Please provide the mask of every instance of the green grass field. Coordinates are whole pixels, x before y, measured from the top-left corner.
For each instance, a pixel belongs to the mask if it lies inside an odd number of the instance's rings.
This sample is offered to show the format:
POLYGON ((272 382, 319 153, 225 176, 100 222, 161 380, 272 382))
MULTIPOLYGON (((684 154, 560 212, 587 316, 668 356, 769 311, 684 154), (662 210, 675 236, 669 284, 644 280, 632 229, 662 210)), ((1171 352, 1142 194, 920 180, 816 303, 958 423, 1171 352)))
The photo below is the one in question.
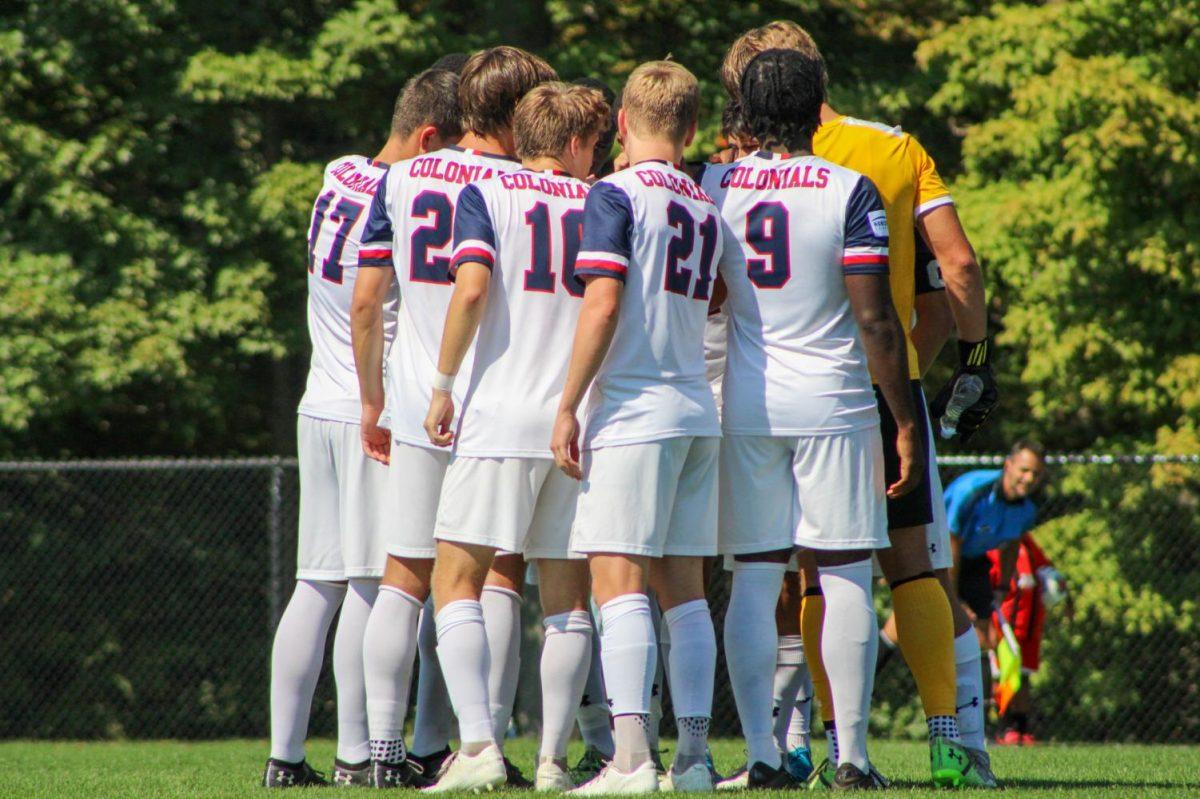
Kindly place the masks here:
MULTIPOLYGON (((52 743, 16 741, 0 743, 0 797, 90 799, 94 797, 262 797, 265 793, 258 785, 267 748, 264 741, 247 740, 214 742, 52 743)), ((994 769, 1008 787, 1003 796, 1134 797, 1200 797, 1200 747, 1097 745, 1042 745, 1029 749, 993 749, 994 769)), ((882 772, 893 780, 893 794, 915 797, 934 796, 939 793, 924 787, 928 778, 926 749, 921 743, 876 741, 872 745, 872 757, 882 772)), ((714 741, 714 754, 719 770, 729 773, 743 760, 741 741, 714 741)), ((531 739, 516 739, 507 746, 510 756, 530 775, 536 747, 531 739)), ((333 758, 333 744, 327 740, 311 743, 309 757, 320 770, 326 770, 333 758)), ((312 795, 341 789, 309 789, 288 795, 312 795)), ((578 755, 578 743, 573 744, 572 760, 578 755)))

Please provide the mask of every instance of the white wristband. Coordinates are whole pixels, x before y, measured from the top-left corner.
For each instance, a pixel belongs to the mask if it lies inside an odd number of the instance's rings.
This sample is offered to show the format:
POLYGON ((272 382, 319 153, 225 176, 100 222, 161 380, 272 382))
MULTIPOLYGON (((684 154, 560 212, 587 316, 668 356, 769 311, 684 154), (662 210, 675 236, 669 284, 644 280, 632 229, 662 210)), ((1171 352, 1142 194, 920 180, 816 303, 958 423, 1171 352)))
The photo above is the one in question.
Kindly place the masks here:
POLYGON ((433 389, 451 393, 453 386, 456 376, 437 372, 434 378, 433 385, 433 389))

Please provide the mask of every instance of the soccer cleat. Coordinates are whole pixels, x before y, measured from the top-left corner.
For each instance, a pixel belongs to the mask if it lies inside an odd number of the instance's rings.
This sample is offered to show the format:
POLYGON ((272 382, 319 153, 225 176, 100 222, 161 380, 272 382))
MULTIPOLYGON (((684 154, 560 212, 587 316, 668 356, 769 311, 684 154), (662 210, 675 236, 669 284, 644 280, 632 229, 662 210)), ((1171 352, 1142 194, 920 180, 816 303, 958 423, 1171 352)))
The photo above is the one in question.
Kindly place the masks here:
POLYGON ((869 764, 868 769, 869 774, 875 782, 877 787, 881 789, 886 789, 891 787, 890 781, 879 772, 873 764, 869 764))
POLYGON ((570 770, 571 779, 577 784, 585 783, 595 777, 609 762, 610 758, 592 746, 587 746, 579 761, 570 770))
POLYGON ((429 784, 434 784, 448 766, 452 751, 448 745, 442 749, 426 755, 416 755, 409 753, 407 758, 409 763, 414 766, 429 784))
POLYGON ((567 769, 559 765, 553 759, 547 759, 538 765, 535 775, 535 790, 541 792, 562 792, 571 790, 574 786, 567 769))
POLYGON ((811 791, 826 790, 831 787, 835 770, 829 760, 825 758, 818 764, 814 768, 807 782, 807 789, 811 791))
POLYGON ((398 762, 372 761, 368 785, 371 787, 384 789, 406 787, 424 788, 429 786, 433 782, 425 777, 420 763, 411 757, 398 762))
POLYGON ((1031 733, 1020 733, 1020 746, 1032 746, 1036 745, 1036 741, 1035 736, 1031 733))
POLYGON ((813 772, 814 766, 810 749, 806 747, 796 747, 785 753, 783 761, 784 767, 797 782, 805 782, 813 772))
POLYGON ((787 790, 799 788, 800 784, 782 765, 778 768, 773 768, 757 760, 748 770, 746 787, 751 790, 787 790))
POLYGON ((370 759, 354 765, 335 758, 332 771, 332 784, 341 787, 369 787, 371 783, 372 765, 370 759))
POLYGON ((830 788, 835 791, 846 790, 872 790, 880 787, 869 770, 865 773, 851 763, 844 763, 836 769, 830 788))
POLYGON ((974 768, 969 752, 963 745, 939 736, 931 740, 930 751, 931 775, 935 787, 986 787, 981 777, 974 768))
POLYGON ((714 790, 714 784, 711 773, 706 763, 695 763, 682 773, 677 773, 673 767, 668 771, 667 778, 668 784, 664 789, 679 792, 710 792, 714 790))
POLYGON ((435 784, 424 789, 425 792, 434 793, 456 791, 466 791, 476 793, 483 791, 490 791, 505 784, 507 777, 506 762, 498 747, 493 744, 473 756, 466 755, 461 751, 454 753, 447 768, 435 784))
POLYGON ((723 777, 716 769, 714 760, 712 755, 711 748, 706 748, 705 764, 709 772, 711 780, 714 786, 718 783, 722 781, 723 777))
POLYGON ((262 784, 266 788, 283 788, 313 786, 324 786, 329 784, 324 775, 316 771, 304 760, 297 763, 290 763, 270 757, 266 763, 262 784))
POLYGON ((984 750, 967 747, 967 751, 972 763, 973 769, 978 776, 981 783, 979 787, 992 788, 999 788, 999 783, 991 768, 990 757, 988 753, 984 750))
POLYGON ((534 783, 524 776, 517 766, 510 761, 507 757, 504 757, 504 763, 506 774, 505 786, 520 789, 530 789, 534 787, 534 783))
POLYGON ((629 795, 652 793, 659 791, 659 778, 653 762, 647 761, 628 773, 623 773, 609 762, 593 779, 568 792, 572 796, 629 795))
POLYGON ((747 787, 749 774, 747 767, 743 765, 728 777, 715 783, 715 788, 720 791, 745 789, 747 787))

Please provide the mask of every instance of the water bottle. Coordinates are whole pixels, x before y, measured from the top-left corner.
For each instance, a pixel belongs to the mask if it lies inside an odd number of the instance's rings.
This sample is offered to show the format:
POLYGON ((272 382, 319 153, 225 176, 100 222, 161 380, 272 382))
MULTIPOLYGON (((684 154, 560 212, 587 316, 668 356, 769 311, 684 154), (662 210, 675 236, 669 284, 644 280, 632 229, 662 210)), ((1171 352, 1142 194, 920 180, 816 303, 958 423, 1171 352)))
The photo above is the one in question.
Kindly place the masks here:
POLYGON ((948 439, 953 437, 957 431, 958 422, 963 412, 976 403, 982 395, 984 387, 983 379, 974 374, 965 374, 960 376, 955 385, 950 399, 940 420, 940 431, 943 439, 948 439))

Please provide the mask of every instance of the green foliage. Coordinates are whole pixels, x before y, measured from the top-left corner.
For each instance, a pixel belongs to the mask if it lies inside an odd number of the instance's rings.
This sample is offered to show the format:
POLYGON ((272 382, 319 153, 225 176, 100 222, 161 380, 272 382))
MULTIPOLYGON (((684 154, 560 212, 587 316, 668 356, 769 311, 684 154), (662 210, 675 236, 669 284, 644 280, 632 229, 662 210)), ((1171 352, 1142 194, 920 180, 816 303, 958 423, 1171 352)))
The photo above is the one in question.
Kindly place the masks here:
POLYGON ((1200 22, 1198 6, 1163 1, 1084 0, 1080 2, 1001 8, 993 17, 968 18, 922 46, 917 53, 938 84, 929 109, 969 124, 962 147, 962 176, 954 188, 968 227, 987 266, 992 293, 1003 313, 1003 367, 1010 379, 1001 432, 1011 435, 1030 426, 1060 450, 1153 443, 1174 452, 1194 451, 1195 434, 1176 440, 1181 430, 1195 431, 1198 418, 1195 340, 1200 331, 1200 249, 1194 233, 1200 226, 1200 106, 1194 97, 1200 66, 1194 29, 1200 22))

